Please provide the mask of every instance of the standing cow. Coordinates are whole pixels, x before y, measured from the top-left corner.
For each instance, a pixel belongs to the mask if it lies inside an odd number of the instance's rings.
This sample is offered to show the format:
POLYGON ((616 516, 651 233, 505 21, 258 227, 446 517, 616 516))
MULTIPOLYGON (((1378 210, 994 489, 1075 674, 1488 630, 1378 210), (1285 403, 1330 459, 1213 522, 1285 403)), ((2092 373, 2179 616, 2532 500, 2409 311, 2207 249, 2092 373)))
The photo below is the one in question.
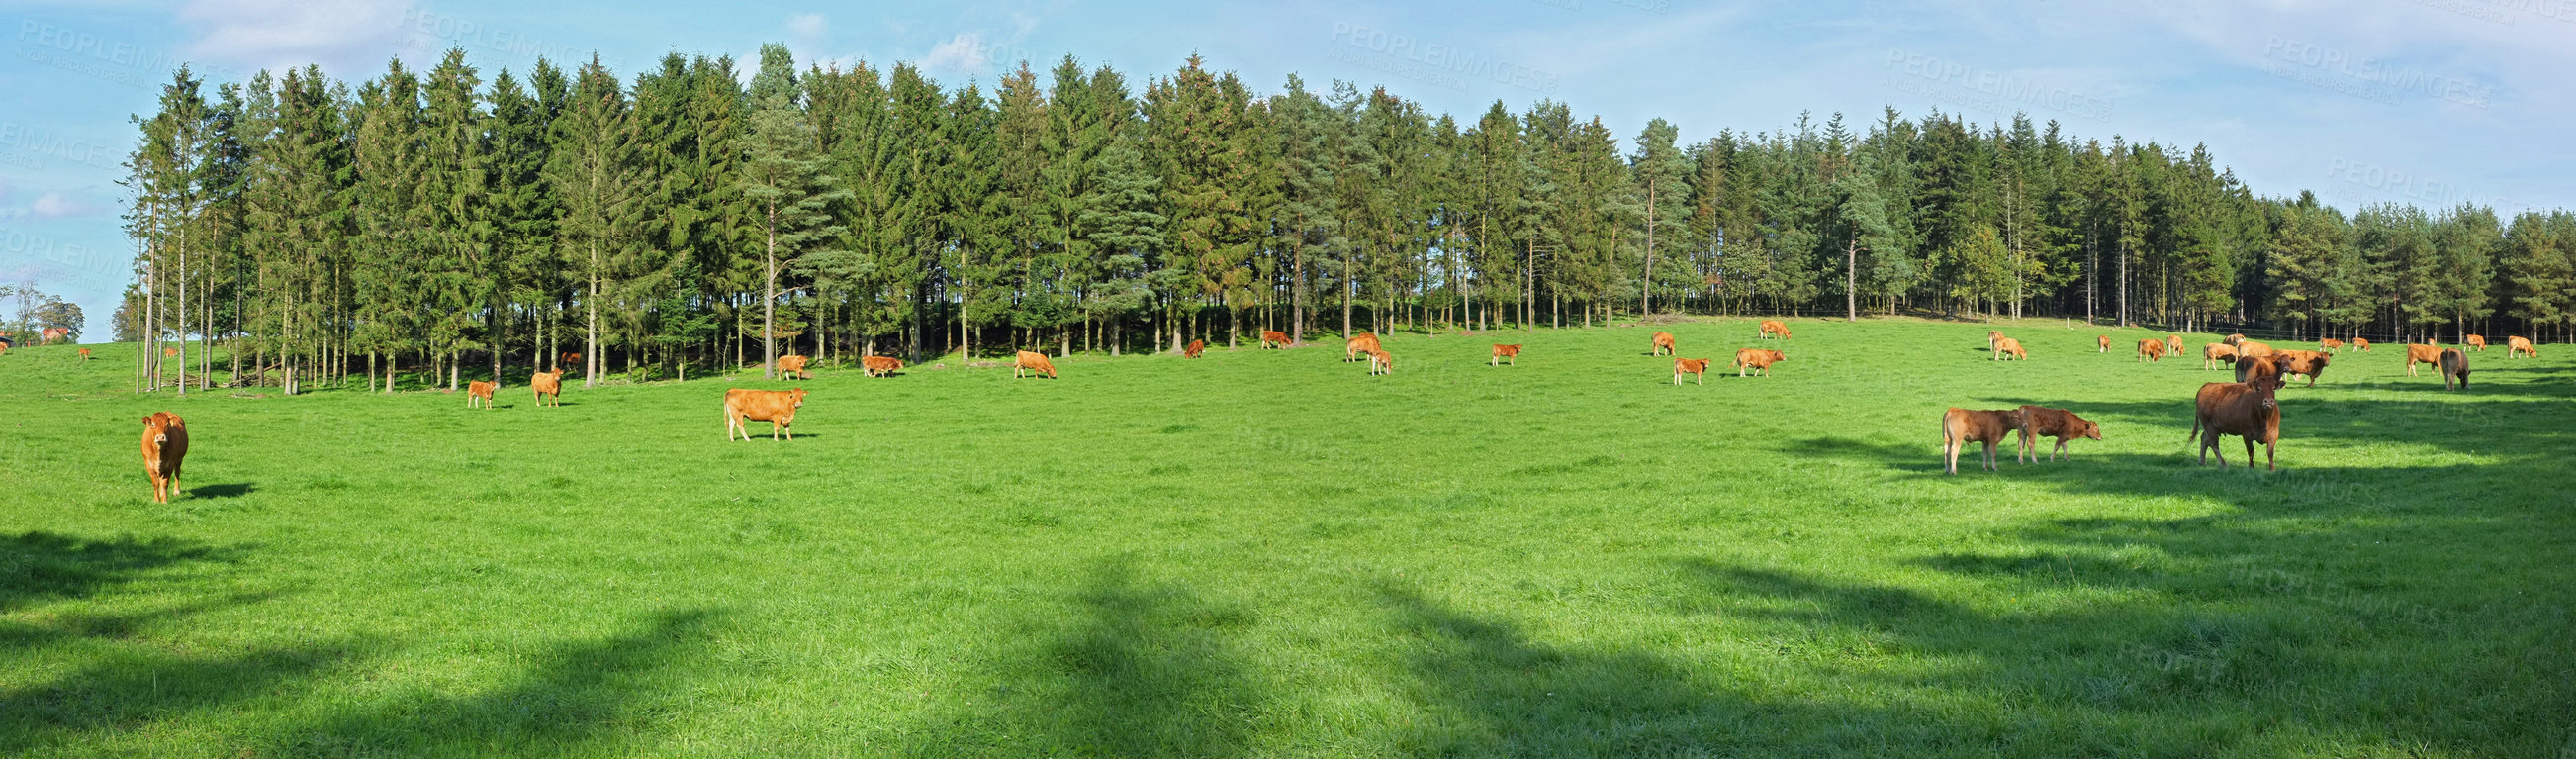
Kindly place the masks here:
POLYGON ((167 504, 172 496, 180 493, 181 465, 188 448, 189 438, 184 422, 178 415, 164 411, 143 417, 145 429, 141 438, 141 449, 146 469, 154 490, 154 501, 167 504))
POLYGON ((1346 362, 1358 360, 1360 355, 1380 347, 1379 339, 1373 333, 1363 332, 1348 338, 1346 342, 1346 362))
POLYGON ((1392 355, 1380 348, 1368 352, 1370 371, 1371 376, 1392 373, 1392 355))
POLYGON ((1666 332, 1654 332, 1651 338, 1650 356, 1675 355, 1676 350, 1674 336, 1666 332))
POLYGON ((2017 462, 2026 460, 2036 464, 2035 439, 2039 437, 2053 437, 2056 444, 2048 460, 2054 462, 2062 452, 2071 460, 2066 444, 2069 439, 2090 439, 2098 441, 2103 439, 2098 424, 2080 417, 2067 410, 2030 405, 2020 406, 2026 424, 2019 437, 2020 443, 2017 462))
POLYGON ((885 377, 903 368, 904 364, 900 359, 884 356, 866 356, 861 358, 861 364, 864 374, 869 377, 885 377))
POLYGON ((2203 370, 2215 369, 2217 363, 2233 364, 2239 359, 2235 347, 2220 343, 2209 343, 2204 346, 2203 370))
POLYGON ((2466 354, 2456 349, 2445 349, 2439 357, 2439 366, 2445 382, 2446 389, 2467 390, 2470 371, 2466 354), (2455 379, 2457 383, 2456 387, 2452 386, 2455 379))
POLYGON ((1776 334, 1780 339, 1791 339, 1791 332, 1784 322, 1776 320, 1762 320, 1759 327, 1758 339, 1767 339, 1776 334))
POLYGON ((2464 336, 2463 342, 2466 347, 2472 349, 2482 352, 2487 348, 2487 341, 2483 336, 2471 334, 2464 336))
POLYGON ((2515 358, 2517 354, 2529 357, 2536 358, 2536 349, 2533 343, 2526 339, 2518 336, 2508 336, 2508 359, 2515 358))
POLYGON ((1262 349, 1280 348, 1285 350, 1290 344, 1290 338, 1286 333, 1274 330, 1263 330, 1261 334, 1262 349))
POLYGON ((1735 367, 1739 369, 1739 377, 1746 376, 1747 370, 1758 370, 1761 376, 1769 377, 1772 364, 1786 359, 1782 351, 1759 349, 1740 349, 1735 356, 1735 367))
POLYGON ((483 381, 469 381, 467 388, 468 408, 474 408, 478 405, 487 410, 491 408, 493 396, 498 387, 498 380, 489 382, 483 381))
POLYGON ((92 351, 88 348, 81 348, 78 352, 78 356, 79 360, 86 361, 92 360, 92 351))
POLYGON ((2265 448, 2267 469, 2276 470, 2275 448, 2279 435, 2280 415, 2276 395, 2281 383, 2277 375, 2257 377, 2247 383, 2206 383, 2197 394, 2194 427, 2186 442, 2199 441, 2200 464, 2205 466, 2214 454, 2221 468, 2226 466, 2219 444, 2221 435, 2238 435, 2244 440, 2247 464, 2251 468, 2254 445, 2259 441, 2265 448))
POLYGON ((1990 410, 1967 410, 1953 407, 1946 410, 1942 422, 1943 449, 1945 474, 1956 475, 1956 458, 1966 443, 1984 443, 1984 469, 1991 471, 1997 470, 1994 453, 1995 445, 2009 442, 2009 436, 2027 427, 2027 419, 2020 409, 1990 410))
POLYGON ((1995 347, 1996 354, 1995 358, 2000 359, 2004 356, 2011 356, 2021 360, 2028 360, 2027 353, 2019 342, 2012 338, 2000 338, 1995 347))
POLYGON ((1041 374, 1050 379, 1057 379, 1056 371, 1051 362, 1044 354, 1026 351, 1019 351, 1016 356, 1014 367, 1014 378, 1041 374))
POLYGON ((733 388, 726 391, 724 402, 728 442, 734 440, 738 431, 742 440, 748 442, 751 438, 747 431, 747 421, 771 421, 774 441, 783 433, 792 442, 792 421, 808 392, 804 387, 786 391, 774 391, 733 388))
POLYGON ((2442 349, 2437 346, 2421 344, 2407 344, 2406 349, 2406 370, 2409 377, 2417 376, 2417 364, 2430 365, 2438 369, 2442 349))
POLYGON ((2184 354, 2185 348, 2185 343, 2179 335, 2170 334, 2166 340, 2167 348, 2166 355, 2178 357, 2184 354))
POLYGON ((2369 352, 2371 344, 2366 338, 2355 337, 2349 344, 2355 349, 2362 352, 2369 352))
POLYGON ((2110 337, 2106 335, 2097 335, 2098 353, 2107 353, 2110 349, 2112 345, 2112 341, 2110 337))
POLYGON ((559 368, 552 372, 540 372, 532 374, 531 387, 535 402, 541 407, 549 405, 560 407, 561 378, 564 372, 559 368))
POLYGON ((2321 349, 2329 352, 2334 352, 2344 346, 2344 342, 2340 340, 2332 338, 2325 338, 2320 341, 2320 345, 2321 349))
POLYGON ((2141 362, 2160 362, 2165 352, 2166 345, 2164 341, 2153 339, 2145 339, 2138 342, 2137 351, 2137 360, 2141 362))
POLYGON ((776 368, 782 378, 806 379, 810 381, 811 375, 809 369, 810 359, 805 356, 793 354, 779 357, 776 363, 776 368))
POLYGON ((1696 384, 1704 385, 1704 372, 1713 359, 1690 359, 1676 358, 1674 367, 1673 384, 1679 385, 1681 375, 1685 373, 1693 375, 1696 384))
POLYGON ((1517 344, 1511 345, 1493 344, 1489 366, 1498 366, 1507 359, 1511 365, 1516 366, 1516 360, 1523 346, 1517 344))

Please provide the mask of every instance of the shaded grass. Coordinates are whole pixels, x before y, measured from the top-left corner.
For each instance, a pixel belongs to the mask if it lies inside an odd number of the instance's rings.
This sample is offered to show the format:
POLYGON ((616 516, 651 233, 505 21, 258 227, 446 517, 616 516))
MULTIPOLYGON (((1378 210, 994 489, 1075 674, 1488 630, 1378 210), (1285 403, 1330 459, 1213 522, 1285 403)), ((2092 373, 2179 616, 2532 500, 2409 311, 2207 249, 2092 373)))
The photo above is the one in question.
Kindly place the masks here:
POLYGON ((2553 756, 2576 740, 2571 514, 2551 467, 2569 455, 2575 375, 2561 359, 2478 361, 2474 392, 2402 375, 2402 353, 2344 354, 2316 387, 2285 390, 2281 473, 2192 467, 2186 443, 2191 390, 2226 373, 2093 350, 2149 336, 2036 321, 2006 326, 2034 360, 1986 362, 1983 324, 1798 322, 1796 341, 1756 341, 1751 319, 1671 324, 1684 356, 1726 359, 1737 346, 1786 349, 1773 375, 1671 387, 1669 359, 1643 356, 1649 328, 1390 338, 1398 373, 1372 379, 1333 348, 1059 360, 1062 381, 1012 381, 1008 371, 915 366, 896 379, 823 369, 791 443, 723 441, 717 401, 726 386, 789 387, 750 376, 568 391, 564 408, 538 408, 513 384, 488 413, 443 393, 145 397, 117 393, 131 366, 42 347, 1 356, 0 567, 0 752, 41 755, 976 755, 2553 756), (2025 404, 2065 406, 2103 424, 2107 440, 2073 442, 2074 461, 1939 475, 1939 409, 2025 404), (189 498, 151 505, 134 453, 139 417, 164 408, 190 420, 189 498), (1527 344, 1519 366, 1487 367, 1489 342, 1527 344))

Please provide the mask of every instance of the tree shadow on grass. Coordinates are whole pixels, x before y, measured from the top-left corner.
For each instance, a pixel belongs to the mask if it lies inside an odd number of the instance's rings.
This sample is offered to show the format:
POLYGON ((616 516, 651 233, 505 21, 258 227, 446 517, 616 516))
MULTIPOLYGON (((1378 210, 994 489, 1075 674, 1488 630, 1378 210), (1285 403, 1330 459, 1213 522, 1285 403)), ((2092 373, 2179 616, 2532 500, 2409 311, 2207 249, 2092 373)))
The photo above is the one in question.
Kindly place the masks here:
POLYGON ((240 703, 270 697, 294 683, 315 678, 362 654, 367 646, 350 641, 263 648, 213 655, 178 654, 156 649, 128 650, 43 682, 0 691, 0 752, 21 755, 47 748, 91 747, 154 722, 230 708, 240 703))
POLYGON ((128 536, 107 540, 86 540, 37 530, 13 536, 0 536, 0 613, 41 599, 87 597, 103 588, 161 569, 192 562, 232 562, 239 552, 187 541, 164 538, 144 539, 128 536))
POLYGON ((187 490, 189 497, 213 499, 241 497, 257 491, 253 483, 230 483, 195 487, 187 490))

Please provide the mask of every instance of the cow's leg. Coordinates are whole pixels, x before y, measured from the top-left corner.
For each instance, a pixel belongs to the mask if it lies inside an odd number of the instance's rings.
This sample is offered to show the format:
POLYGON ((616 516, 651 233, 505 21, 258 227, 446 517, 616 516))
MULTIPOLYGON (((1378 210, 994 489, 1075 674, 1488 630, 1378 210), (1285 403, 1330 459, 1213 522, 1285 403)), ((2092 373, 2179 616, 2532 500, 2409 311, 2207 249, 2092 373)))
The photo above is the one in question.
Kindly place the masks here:
MULTIPOLYGON (((2275 457, 2277 441, 2266 441, 2264 445, 2266 455, 2267 471, 2277 471, 2275 457)), ((2249 465, 2250 463, 2250 451, 2249 453, 2249 465)))
POLYGON ((2067 441, 2063 438, 2059 438, 2052 453, 2051 461, 2055 463, 2059 454, 2065 454, 2067 460, 2071 461, 2071 453, 2067 448, 2067 441))
POLYGON ((1982 441, 1984 461, 1986 471, 1998 471, 1995 455, 1996 443, 1990 439, 1982 441))
POLYGON ((2242 437, 2244 444, 2247 463, 2249 469, 2253 468, 2252 456, 2254 452, 2255 441, 2249 435, 2242 437))
POLYGON ((1960 447, 1959 441, 1945 437, 1943 448, 1945 460, 1945 474, 1956 475, 1956 460, 1960 447))

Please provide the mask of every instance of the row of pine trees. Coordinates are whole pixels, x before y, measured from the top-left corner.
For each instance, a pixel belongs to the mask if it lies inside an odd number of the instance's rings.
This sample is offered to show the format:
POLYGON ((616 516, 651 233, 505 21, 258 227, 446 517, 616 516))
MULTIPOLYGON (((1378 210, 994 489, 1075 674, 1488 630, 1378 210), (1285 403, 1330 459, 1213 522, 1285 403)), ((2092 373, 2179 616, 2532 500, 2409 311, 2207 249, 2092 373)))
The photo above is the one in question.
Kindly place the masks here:
MULTIPOLYGON (((660 379, 803 353, 828 364, 861 355, 1170 350, 1193 338, 1232 346, 1253 334, 1584 325, 1649 313, 2044 315, 2181 329, 2269 327, 2296 335, 2426 336, 2504 326, 2563 338, 2576 311, 2576 216, 2377 204, 2348 216, 2314 199, 2258 197, 2203 149, 2077 138, 2025 118, 1983 126, 1941 112, 1909 121, 1892 109, 1857 130, 1841 118, 1687 143, 1661 118, 1628 139, 1552 100, 1515 114, 1499 102, 1470 123, 1343 82, 1316 92, 1292 75, 1279 92, 1261 93, 1196 58, 1137 89, 1119 72, 1065 58, 1042 76, 1024 64, 992 84, 945 88, 909 64, 799 67, 783 46, 767 45, 747 83, 731 59, 671 55, 627 81, 594 60, 569 72, 541 59, 523 75, 481 72, 456 50, 426 73, 395 63, 354 88, 311 67, 207 86, 183 68, 166 87, 128 163, 138 278, 115 316, 120 340, 225 346, 222 373, 249 382, 394 390, 398 377, 454 387, 461 378, 549 368, 660 379)), ((219 372, 214 352, 143 350, 138 386, 208 386, 219 372)))

